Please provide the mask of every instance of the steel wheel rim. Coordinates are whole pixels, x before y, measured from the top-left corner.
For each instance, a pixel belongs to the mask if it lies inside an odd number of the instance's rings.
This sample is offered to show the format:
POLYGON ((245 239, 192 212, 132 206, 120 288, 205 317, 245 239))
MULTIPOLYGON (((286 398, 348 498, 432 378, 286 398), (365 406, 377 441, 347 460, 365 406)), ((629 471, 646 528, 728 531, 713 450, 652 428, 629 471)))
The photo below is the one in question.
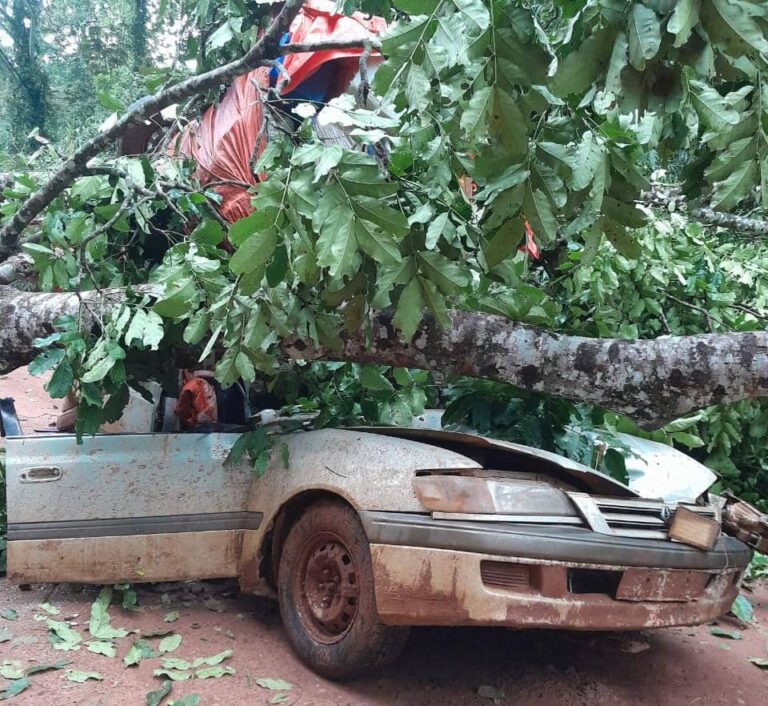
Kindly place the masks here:
POLYGON ((319 643, 332 644, 341 640, 350 630, 358 610, 359 598, 359 576, 353 555, 342 539, 333 533, 324 532, 314 535, 305 542, 300 553, 300 562, 294 575, 293 587, 295 600, 303 626, 312 638, 319 643))

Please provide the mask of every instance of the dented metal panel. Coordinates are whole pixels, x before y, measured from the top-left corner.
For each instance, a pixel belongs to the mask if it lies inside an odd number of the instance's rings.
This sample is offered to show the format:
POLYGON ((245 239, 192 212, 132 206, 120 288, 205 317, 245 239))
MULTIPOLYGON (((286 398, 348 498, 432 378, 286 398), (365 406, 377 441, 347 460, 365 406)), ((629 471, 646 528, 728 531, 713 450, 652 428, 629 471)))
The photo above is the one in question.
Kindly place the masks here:
POLYGON ((238 435, 234 434, 120 434, 85 437, 79 446, 72 435, 33 436, 9 438, 7 446, 8 523, 121 518, 245 511, 252 474, 246 467, 226 467, 222 464, 238 435), (27 482, 28 469, 42 466, 53 466, 61 469, 61 477, 54 481, 42 483, 27 482))
POLYGON ((66 539, 46 539, 8 542, 7 567, 9 581, 17 582, 133 583, 140 582, 236 577, 239 572, 239 562, 243 530, 225 531, 193 532, 136 536, 112 536, 66 539))
MULTIPOLYGON (((694 624, 708 621, 726 613, 738 592, 737 569, 716 570, 697 600, 676 602, 658 600, 622 601, 600 593, 576 594, 568 592, 566 576, 570 564, 555 562, 532 562, 528 559, 521 560, 529 569, 529 581, 518 579, 517 585, 501 586, 484 583, 480 563, 510 561, 509 557, 439 549, 373 544, 371 548, 377 609, 383 622, 392 625, 490 625, 520 628, 546 627, 579 630, 624 630, 694 624)), ((578 566, 614 572, 621 567, 582 563, 578 566)))

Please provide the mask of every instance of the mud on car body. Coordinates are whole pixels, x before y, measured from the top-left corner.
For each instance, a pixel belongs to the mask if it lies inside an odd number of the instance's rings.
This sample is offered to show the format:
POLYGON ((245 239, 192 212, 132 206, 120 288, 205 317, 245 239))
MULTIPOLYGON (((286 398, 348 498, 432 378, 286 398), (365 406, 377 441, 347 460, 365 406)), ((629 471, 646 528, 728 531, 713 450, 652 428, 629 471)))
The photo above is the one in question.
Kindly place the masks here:
POLYGON ((78 442, 71 434, 23 435, 6 409, 4 417, 7 438, 8 577, 15 582, 109 583, 238 577, 243 591, 277 596, 288 639, 301 658, 319 673, 336 678, 349 677, 389 661, 401 651, 411 625, 485 625, 596 630, 617 630, 703 623, 728 611, 752 552, 745 542, 724 533, 734 521, 730 505, 703 492, 688 500, 643 499, 628 486, 555 454, 465 433, 401 428, 309 430, 281 435, 265 473, 257 478, 248 463, 225 463, 237 433, 101 434, 78 442))

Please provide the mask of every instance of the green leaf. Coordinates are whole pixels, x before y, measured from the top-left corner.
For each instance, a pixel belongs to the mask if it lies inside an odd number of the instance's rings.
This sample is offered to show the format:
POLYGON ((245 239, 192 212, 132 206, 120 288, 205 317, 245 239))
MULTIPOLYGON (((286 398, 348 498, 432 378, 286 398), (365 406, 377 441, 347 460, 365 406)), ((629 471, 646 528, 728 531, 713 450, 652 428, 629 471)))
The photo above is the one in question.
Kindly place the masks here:
POLYGON ((125 106, 116 98, 104 90, 97 93, 98 102, 108 110, 112 112, 121 112, 125 110, 125 106))
POLYGON ((676 432, 671 435, 671 439, 675 442, 679 443, 690 449, 703 447, 705 443, 701 438, 693 434, 686 432, 676 432))
POLYGON ((572 152, 568 164, 571 169, 571 174, 566 180, 567 185, 576 192, 588 187, 594 178, 606 151, 592 131, 584 132, 581 142, 572 152))
POLYGON ((317 260, 318 265, 322 267, 328 267, 331 277, 335 278, 356 273, 359 265, 359 258, 355 233, 355 222, 354 213, 349 209, 339 206, 324 221, 316 244, 317 260))
POLYGON ((116 657, 116 650, 112 642, 106 641, 95 640, 93 641, 87 641, 86 646, 87 650, 99 654, 110 657, 116 657))
POLYGON ((255 681, 257 685, 265 689, 279 691, 288 691, 294 688, 292 684, 280 678, 257 678, 255 681))
POLYGON ((195 671, 195 677, 199 679, 218 678, 227 675, 233 675, 236 673, 234 668, 229 666, 212 666, 199 669, 195 671))
POLYGON ((195 242, 215 246, 222 242, 224 235, 222 225, 217 221, 210 218, 205 218, 194 228, 189 237, 195 242))
POLYGON ((620 32, 616 37, 610 57, 605 80, 605 90, 618 96, 622 91, 622 81, 621 74, 628 61, 628 52, 629 46, 627 37, 624 32, 620 32))
POLYGON ((405 95, 409 106, 419 112, 426 110, 430 103, 430 92, 431 88, 429 80, 423 68, 418 64, 414 62, 410 66, 408 70, 405 85, 405 95))
POLYGON ((146 693, 145 700, 146 706, 159 706, 163 699, 171 693, 172 687, 172 682, 169 680, 164 680, 160 688, 156 690, 146 693))
POLYGON ((110 617, 108 612, 108 608, 111 601, 112 591, 111 587, 106 587, 101 590, 99 595, 92 605, 88 628, 91 635, 95 638, 101 640, 110 640, 127 636, 129 631, 123 628, 113 628, 110 623, 110 617))
POLYGON ((266 263, 272 256, 277 244, 277 238, 275 230, 270 228, 253 234, 236 250, 230 261, 230 270, 236 274, 243 274, 254 271, 266 263))
POLYGON ((172 652, 180 646, 182 642, 182 636, 174 633, 162 639, 159 644, 159 653, 167 653, 172 652))
POLYGON ((6 628, 0 628, 0 643, 6 642, 10 641, 13 637, 13 633, 6 628))
POLYGON ((313 184, 317 182, 339 164, 344 154, 342 147, 335 144, 323 146, 319 159, 315 164, 313 184))
POLYGON ((359 197, 352 200, 352 207, 356 215, 362 219, 373 223, 379 226, 386 232, 391 233, 398 238, 402 238, 410 232, 410 228, 407 219, 403 213, 374 199, 366 197, 359 197))
POLYGON ((79 649, 80 644, 83 638, 79 633, 71 628, 68 623, 61 621, 56 621, 49 619, 45 621, 49 631, 49 640, 55 649, 65 650, 66 651, 79 649))
POLYGON ((64 359, 55 369, 46 387, 48 394, 53 398, 62 398, 66 396, 72 387, 74 380, 74 373, 69 362, 64 359))
POLYGON ((371 391, 392 391, 393 387, 389 380, 384 376, 378 367, 370 365, 366 365, 360 369, 359 378, 361 384, 367 389, 371 391))
POLYGON ((413 277, 401 293, 393 320, 394 325, 400 332, 403 339, 409 341, 412 339, 422 319, 424 304, 421 289, 418 278, 413 277))
POLYGON ((715 131, 725 130, 729 126, 736 125, 740 120, 740 114, 731 107, 719 93, 713 88, 700 81, 690 80, 692 103, 701 120, 715 131))
POLYGON ((667 26, 667 30, 675 36, 674 47, 682 47, 688 40, 694 27, 698 24, 699 18, 699 12, 701 4, 700 0, 677 0, 675 8, 667 26))
POLYGON ((757 152, 757 140, 754 136, 736 140, 729 145, 724 151, 720 152, 717 156, 705 171, 705 176, 709 182, 714 182, 724 180, 737 169, 743 167, 744 163, 753 159, 757 152))
POLYGON ((460 126, 463 131, 472 137, 481 138, 487 134, 487 115, 492 102, 493 94, 491 87, 484 87, 473 94, 468 103, 461 116, 460 126))
POLYGON ((166 677, 172 681, 184 681, 189 680, 193 676, 192 672, 161 668, 153 670, 153 676, 166 677))
POLYGON ((723 181, 716 184, 711 199, 711 208, 726 211, 733 208, 750 194, 756 184, 757 174, 757 168, 754 161, 749 161, 723 181))
POLYGON ((641 3, 635 3, 628 16, 629 61, 631 65, 639 71, 643 71, 647 60, 652 59, 657 53, 661 44, 660 25, 655 12, 641 3))
POLYGON ((420 269, 426 277, 437 285, 440 290, 447 294, 455 293, 469 284, 469 278, 466 269, 437 252, 433 251, 419 252, 419 265, 420 269))
POLYGON ((214 666, 219 664, 233 655, 235 651, 228 649, 208 657, 198 658, 195 659, 192 665, 193 668, 197 668, 204 665, 210 666, 214 666))
POLYGON ((754 610, 749 600, 741 593, 734 601, 731 607, 730 612, 740 620, 745 623, 751 623, 754 618, 754 610))
POLYGON ((0 690, 0 700, 7 700, 19 694, 31 685, 28 678, 22 678, 11 681, 4 689, 0 690))
POLYGON ((175 622, 179 617, 179 615, 178 611, 174 610, 175 611, 168 612, 164 617, 164 622, 169 623, 175 622))
POLYGON ((758 657, 749 657, 747 660, 756 666, 761 669, 768 669, 768 658, 758 657))
POLYGON ((188 694, 180 699, 169 702, 168 706, 199 706, 200 702, 200 696, 197 694, 188 694))
POLYGON ((64 349, 57 348, 44 351, 34 358, 29 364, 28 368, 30 375, 35 376, 41 375, 60 363, 64 357, 65 353, 64 349))
POLYGON ((31 665, 24 670, 24 675, 29 676, 33 674, 54 670, 60 670, 72 663, 71 660, 62 659, 55 662, 41 663, 31 665))
POLYGON ((25 675, 23 666, 21 662, 16 660, 3 660, 2 664, 0 664, 0 676, 6 679, 11 680, 23 678, 25 675))
POLYGON ((735 630, 731 631, 715 626, 710 629, 710 633, 714 636, 719 637, 735 640, 741 640, 743 637, 741 633, 735 630))
POLYGON ((139 664, 143 659, 147 659, 156 656, 148 642, 142 638, 134 641, 123 659, 123 663, 127 667, 139 664))
POLYGON ((742 3, 737 3, 732 0, 711 0, 711 6, 720 17, 724 24, 747 45, 762 54, 768 53, 768 42, 761 27, 742 3))
POLYGON ((5 620, 12 621, 18 619, 18 614, 16 610, 11 608, 0 610, 0 617, 5 620))
POLYGON ((370 257, 375 260, 384 264, 397 264, 402 259, 397 244, 390 233, 386 233, 375 227, 370 227, 360 220, 356 218, 355 223, 355 235, 358 246, 370 257))
POLYGON ((184 314, 194 307, 193 303, 195 298, 196 292, 194 280, 184 278, 179 281, 175 281, 165 293, 163 297, 156 302, 153 307, 154 311, 161 316, 167 318, 174 318, 184 314))
POLYGON ((515 253, 524 236, 524 224, 522 218, 516 217, 505 222, 496 232, 493 237, 483 249, 487 266, 490 271, 506 259, 515 253))
POLYGON ((557 223, 549 201, 544 193, 540 189, 533 190, 529 185, 523 203, 524 214, 528 221, 538 242, 546 245, 554 241, 557 236, 557 223))
POLYGON ((614 28, 610 28, 594 33, 580 44, 576 50, 570 53, 560 61, 557 71, 550 84, 550 89, 555 96, 564 97, 573 94, 580 94, 586 91, 608 66, 614 43, 614 28))
POLYGON ((261 231, 274 229, 278 212, 276 207, 269 207, 256 211, 248 216, 237 221, 230 226, 228 234, 228 238, 235 247, 239 247, 252 235, 261 231))
POLYGON ((434 12, 443 0, 393 0, 393 5, 400 11, 410 15, 426 15, 434 12))
POLYGON ((97 672, 91 672, 72 670, 68 669, 65 673, 65 678, 70 681, 78 683, 83 683, 89 680, 103 681, 104 677, 97 672))
POLYGON ((632 237, 624 226, 608 219, 602 219, 602 224, 606 237, 616 250, 622 255, 633 260, 638 259, 642 253, 642 249, 636 238, 632 237))

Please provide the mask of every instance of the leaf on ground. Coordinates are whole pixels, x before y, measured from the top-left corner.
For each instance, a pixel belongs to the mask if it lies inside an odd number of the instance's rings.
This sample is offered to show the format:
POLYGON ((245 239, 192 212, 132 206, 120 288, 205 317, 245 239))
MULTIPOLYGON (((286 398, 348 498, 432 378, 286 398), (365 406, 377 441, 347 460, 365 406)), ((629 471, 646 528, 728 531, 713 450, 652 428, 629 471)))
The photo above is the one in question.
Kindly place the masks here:
POLYGON ((104 677, 97 672, 90 672, 67 669, 65 675, 65 679, 78 683, 83 683, 89 680, 103 681, 104 677))
POLYGON ((195 665, 189 661, 179 658, 163 658, 161 661, 162 667, 167 669, 184 670, 188 670, 192 669, 195 665))
POLYGON ((164 622, 169 623, 175 622, 179 617, 179 612, 174 610, 168 613, 164 616, 164 622))
POLYGON ((92 605, 88 629, 90 633, 94 638, 102 640, 110 640, 116 638, 121 638, 127 636, 130 631, 123 628, 115 628, 111 626, 108 610, 112 595, 112 587, 105 587, 101 591, 98 597, 92 605))
POLYGON ((3 660, 2 664, 0 664, 0 676, 9 680, 22 679, 25 675, 23 666, 21 662, 16 660, 3 660))
POLYGON ((177 649, 182 644, 182 636, 178 634, 174 633, 162 639, 159 644, 159 653, 168 653, 177 649))
POLYGON ((173 632, 173 628, 167 627, 169 628, 160 628, 153 631, 141 632, 141 636, 144 638, 148 638, 165 637, 173 632))
POLYGON ((761 669, 768 669, 768 659, 760 657, 751 657, 747 659, 757 667, 761 669))
POLYGON ((742 634, 737 631, 730 631, 716 626, 711 628, 710 632, 713 636, 731 639, 734 640, 742 640, 742 634))
POLYGON ((286 691, 293 688, 292 684, 284 680, 277 678, 258 678, 254 681, 261 687, 265 689, 281 691, 286 691))
POLYGON ((199 706, 200 700, 199 695, 195 694, 190 694, 185 696, 178 700, 175 700, 169 703, 168 706, 199 706))
POLYGON ((229 649, 221 652, 209 657, 194 659, 193 667, 196 668, 205 665, 210 666, 214 666, 219 664, 233 655, 233 650, 229 649))
POLYGON ((739 595, 734 601, 731 607, 731 613, 744 623, 751 623, 754 616, 754 612, 751 604, 745 596, 739 595))
POLYGON ((116 657, 116 649, 112 642, 106 641, 95 640, 86 642, 86 647, 89 651, 109 657, 116 657))
POLYGON ((78 650, 83 639, 81 635, 75 630, 71 628, 67 622, 49 619, 45 621, 49 629, 49 641, 55 649, 67 651, 74 650, 78 650))
POLYGON ((274 694, 269 701, 269 704, 278 704, 283 703, 288 700, 289 696, 290 695, 283 693, 279 694, 274 694))
POLYGON ((183 671, 170 669, 158 668, 153 671, 154 676, 163 676, 173 681, 182 681, 190 679, 192 677, 192 673, 188 671, 183 671))
POLYGON ((47 602, 38 604, 38 607, 45 611, 47 613, 51 615, 59 615, 61 612, 61 610, 47 602))
POLYGON ((6 628, 0 628, 0 643, 10 641, 13 637, 13 633, 6 628))
POLYGON ((123 659, 124 665, 127 667, 139 664, 140 660, 158 656, 144 639, 139 639, 134 641, 131 647, 123 659))
POLYGON ((17 619, 18 615, 17 610, 10 608, 4 609, 0 612, 0 617, 6 620, 12 621, 17 619))
POLYGON ((26 689, 31 684, 28 678, 22 678, 10 682, 4 689, 0 690, 0 700, 5 700, 17 695, 26 689))
POLYGON ((59 660, 55 662, 34 664, 28 667, 24 671, 24 675, 29 676, 33 674, 54 670, 59 670, 64 668, 71 664, 72 660, 59 660))
POLYGON ((225 675, 231 675, 235 674, 235 669, 228 666, 220 667, 222 666, 213 666, 195 670, 195 677, 199 679, 219 678, 225 675))
POLYGON ((159 706, 162 700, 171 693, 172 683, 170 680, 164 680, 160 689, 152 691, 147 693, 145 698, 146 706, 159 706))

